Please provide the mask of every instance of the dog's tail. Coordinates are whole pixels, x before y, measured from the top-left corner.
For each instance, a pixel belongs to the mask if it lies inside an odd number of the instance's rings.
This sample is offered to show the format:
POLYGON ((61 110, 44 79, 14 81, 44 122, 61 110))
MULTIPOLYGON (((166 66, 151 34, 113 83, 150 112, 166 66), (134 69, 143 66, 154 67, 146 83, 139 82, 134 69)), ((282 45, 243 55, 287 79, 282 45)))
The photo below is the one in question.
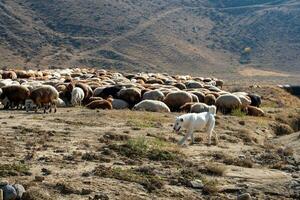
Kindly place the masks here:
POLYGON ((216 106, 212 105, 210 107, 209 105, 208 111, 210 114, 215 115, 216 115, 216 109, 217 111, 216 106))
POLYGON ((215 119, 214 114, 209 114, 209 119, 207 125, 207 132, 211 133, 214 129, 215 125, 215 119))

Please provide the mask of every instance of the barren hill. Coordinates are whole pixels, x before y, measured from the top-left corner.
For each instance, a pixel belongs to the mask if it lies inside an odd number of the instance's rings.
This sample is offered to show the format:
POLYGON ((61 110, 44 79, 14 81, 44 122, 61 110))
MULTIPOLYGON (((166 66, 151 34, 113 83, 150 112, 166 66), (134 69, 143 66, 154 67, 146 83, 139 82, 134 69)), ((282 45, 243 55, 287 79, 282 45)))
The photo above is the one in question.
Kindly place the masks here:
POLYGON ((0 5, 0 66, 29 67, 40 67, 57 66, 61 67, 80 66, 87 66, 109 68, 134 71, 160 71, 194 73, 209 73, 216 72, 220 74, 227 72, 234 72, 239 67, 244 65, 277 71, 300 72, 298 53, 300 49, 300 3, 295 0, 247 0, 243 1, 235 0, 143 0, 105 0, 101 1, 93 0, 1 0, 0 5))

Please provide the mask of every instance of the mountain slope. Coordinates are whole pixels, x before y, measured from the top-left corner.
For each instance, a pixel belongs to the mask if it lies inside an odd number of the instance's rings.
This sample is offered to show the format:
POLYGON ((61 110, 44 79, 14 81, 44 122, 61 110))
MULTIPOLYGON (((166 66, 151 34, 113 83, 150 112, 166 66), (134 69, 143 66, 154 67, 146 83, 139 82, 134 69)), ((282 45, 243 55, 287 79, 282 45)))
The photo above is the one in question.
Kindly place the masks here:
POLYGON ((87 66, 111 68, 134 71, 148 71, 191 72, 208 73, 215 72, 222 73, 235 71, 241 64, 274 70, 294 72, 300 72, 298 53, 300 49, 300 19, 300 3, 294 0, 201 0, 197 1, 187 0, 107 0, 100 1, 93 0, 2 0, 0 4, 0 66, 40 67, 57 66, 63 67, 78 66, 87 66))

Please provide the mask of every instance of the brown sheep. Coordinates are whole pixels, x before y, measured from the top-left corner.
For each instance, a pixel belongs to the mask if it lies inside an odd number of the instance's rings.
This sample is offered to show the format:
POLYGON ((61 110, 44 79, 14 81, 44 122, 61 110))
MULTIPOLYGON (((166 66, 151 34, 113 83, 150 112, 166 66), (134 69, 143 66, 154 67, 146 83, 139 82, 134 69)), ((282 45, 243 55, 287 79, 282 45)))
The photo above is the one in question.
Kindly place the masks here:
POLYGON ((54 112, 58 111, 57 110, 56 106, 57 106, 59 95, 58 91, 52 86, 48 85, 44 85, 32 91, 29 98, 31 99, 36 106, 36 108, 35 112, 37 112, 37 109, 43 106, 44 106, 44 113, 46 113, 46 106, 50 105, 50 112, 52 112, 52 107, 54 107, 54 112))
POLYGON ((111 103, 109 101, 105 100, 96 100, 94 101, 93 101, 86 105, 87 108, 92 109, 107 109, 111 110, 113 108, 111 103))
POLYGON ((93 91, 89 85, 82 83, 77 83, 76 82, 75 87, 80 87, 84 92, 84 98, 82 102, 84 104, 86 104, 87 100, 91 97, 93 96, 93 91))
POLYGON ((88 99, 86 103, 88 104, 92 102, 92 101, 99 100, 103 100, 103 98, 101 97, 92 97, 88 99))
POLYGON ((204 99, 204 103, 208 105, 215 105, 216 101, 216 97, 212 94, 207 94, 204 99))
POLYGON ((121 89, 118 93, 118 96, 119 98, 124 100, 128 103, 131 108, 136 104, 141 101, 141 91, 139 89, 135 88, 123 88, 125 89, 121 89))
POLYGON ((192 93, 190 93, 192 97, 194 103, 195 102, 199 102, 198 96, 192 93))
POLYGON ((205 94, 201 93, 203 92, 197 91, 192 91, 191 93, 197 96, 200 103, 201 101, 203 103, 205 98, 205 94))
POLYGON ((4 108, 14 108, 16 105, 18 110, 19 106, 25 105, 25 100, 29 97, 30 93, 30 91, 27 87, 23 86, 15 85, 8 85, 10 86, 6 86, 2 87, 2 94, 0 95, 0 99, 3 100, 7 97, 8 101, 4 108))
POLYGON ((180 107, 180 112, 190 112, 191 108, 195 103, 196 102, 188 102, 190 103, 185 103, 184 105, 180 107))
POLYGON ((171 111, 179 111, 181 106, 182 106, 186 103, 192 102, 193 100, 192 95, 191 97, 190 93, 183 91, 180 91, 176 92, 172 92, 166 95, 165 100, 164 98, 164 103, 169 107, 171 111))
POLYGON ((253 106, 249 106, 247 107, 248 115, 253 116, 265 116, 265 114, 263 110, 257 107, 253 106))
POLYGON ((177 83, 173 85, 175 87, 181 90, 187 89, 188 88, 184 85, 186 84, 181 83, 177 83))
POLYGON ((159 79, 150 79, 148 80, 144 83, 149 84, 161 84, 161 85, 165 83, 161 80, 159 79))
POLYGON ((3 71, 2 74, 2 78, 5 79, 13 79, 11 80, 17 79, 17 74, 13 71, 3 71))

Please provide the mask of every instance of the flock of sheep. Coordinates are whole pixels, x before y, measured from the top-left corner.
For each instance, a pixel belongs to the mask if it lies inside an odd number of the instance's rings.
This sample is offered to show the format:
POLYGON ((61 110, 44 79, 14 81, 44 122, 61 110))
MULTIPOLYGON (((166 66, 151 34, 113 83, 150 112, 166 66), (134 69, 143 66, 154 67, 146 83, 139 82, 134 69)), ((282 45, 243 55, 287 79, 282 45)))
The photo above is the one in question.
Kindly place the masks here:
POLYGON ((84 106, 90 109, 125 109, 140 110, 156 112, 186 112, 199 113, 208 111, 208 105, 215 105, 220 112, 227 114, 237 109, 250 115, 257 116, 263 116, 264 112, 259 107, 261 100, 260 96, 243 92, 238 92, 232 93, 222 90, 223 81, 218 79, 177 75, 171 76, 167 74, 155 73, 138 73, 136 74, 112 72, 100 69, 73 68, 75 69, 56 69, 39 71, 27 70, 4 70, 0 71, 0 99, 5 109, 25 109, 28 111, 42 109, 46 112, 54 110, 56 113, 56 107, 84 106))

